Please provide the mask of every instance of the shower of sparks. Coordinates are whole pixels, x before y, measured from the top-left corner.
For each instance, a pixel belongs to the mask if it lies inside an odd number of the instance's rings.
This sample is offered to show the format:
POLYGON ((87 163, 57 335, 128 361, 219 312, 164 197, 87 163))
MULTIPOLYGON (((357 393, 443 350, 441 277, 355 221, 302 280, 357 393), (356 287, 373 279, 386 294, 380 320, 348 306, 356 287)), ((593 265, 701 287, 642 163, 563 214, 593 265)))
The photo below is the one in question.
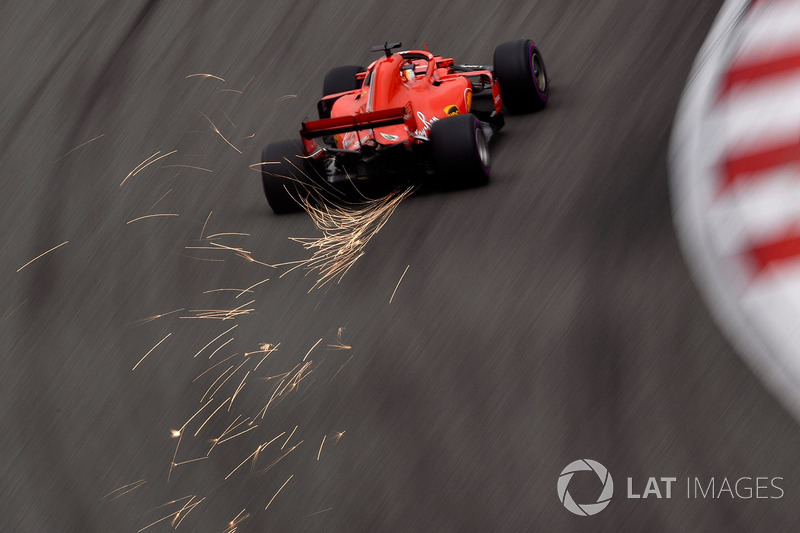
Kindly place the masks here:
POLYGON ((162 152, 158 151, 154 154, 141 163, 128 174, 122 181, 119 186, 122 187, 128 179, 136 175, 143 170, 155 162, 164 158, 177 152, 177 149, 157 157, 154 157, 162 152))
POLYGON ((214 172, 213 171, 213 170, 202 167, 190 165, 180 164, 175 164, 171 165, 165 165, 160 168, 185 168, 198 170, 210 173, 214 172))
POLYGON ((135 222, 145 219, 159 217, 178 217, 180 214, 170 213, 161 213, 159 214, 151 214, 138 217, 127 222, 126 221, 126 225, 135 222))
POLYGON ((25 268, 37 260, 55 250, 67 244, 70 241, 64 241, 64 242, 46 251, 32 259, 20 267, 16 272, 18 273, 25 268))
POLYGON ((275 498, 292 478, 293 478, 294 474, 293 474, 289 476, 289 477, 278 490, 269 501, 265 508, 265 510, 267 510, 275 498))
MULTIPOLYGON (((235 375, 242 366, 247 363, 247 360, 245 360, 230 374, 225 378, 210 395, 209 398, 213 398, 216 394, 233 375, 235 375)), ((208 387, 210 388, 206 391, 206 395, 208 394, 208 390, 212 387, 208 387)), ((223 372, 224 376, 225 372, 223 372)), ((213 388, 214 384, 212 384, 213 388)), ((203 401, 202 398, 201 401, 203 401)), ((205 399, 205 394, 204 397, 205 399)))
POLYGON ((290 99, 297 98, 297 95, 295 94, 288 94, 283 96, 282 96, 275 100, 275 102, 278 102, 290 99))
POLYGON ((182 434, 183 433, 179 430, 174 429, 170 430, 171 436, 171 438, 179 438, 182 434))
POLYGON ((200 432, 203 428, 221 409, 227 403, 232 399, 229 397, 220 404, 198 428, 194 435, 196 438, 200 432))
POLYGON ((221 350, 221 349, 234 340, 233 336, 232 338, 227 341, 221 345, 209 355, 208 360, 212 359, 215 354, 221 350))
POLYGON ((230 521, 223 533, 235 533, 238 529, 238 525, 248 519, 251 515, 250 513, 244 514, 247 509, 243 509, 234 519, 230 521))
POLYGON ((240 90, 232 89, 223 89, 221 90, 215 91, 213 94, 223 93, 228 92, 232 92, 238 94, 242 94, 244 93, 240 90))
POLYGON ((210 367, 204 371, 192 380, 193 383, 197 381, 199 379, 204 375, 212 370, 218 366, 221 365, 237 355, 239 354, 235 353, 234 353, 221 361, 210 367))
POLYGON ((270 280, 268 279, 270 278, 266 278, 250 286, 246 289, 242 290, 240 293, 235 296, 235 298, 239 298, 242 295, 248 292, 253 292, 252 289, 270 280))
POLYGON ((323 339, 321 338, 311 347, 303 358, 302 361, 306 361, 307 358, 314 349, 317 345, 318 346, 323 339))
POLYGON ((264 353, 264 356, 254 368, 254 371, 258 370, 259 366, 275 351, 277 350, 281 343, 273 346, 269 344, 265 343, 260 346, 260 350, 257 352, 249 352, 244 355, 259 353, 264 353))
POLYGON ((200 114, 208 120, 213 130, 230 146, 239 153, 242 154, 241 150, 240 150, 229 141, 220 131, 217 127, 211 120, 210 118, 201 112, 200 114))
MULTIPOLYGON (((240 247, 227 246, 216 242, 209 242, 207 246, 185 246, 184 249, 191 250, 207 250, 228 251, 233 252, 238 256, 246 260, 246 261, 255 263, 272 268, 274 268, 278 265, 271 265, 257 260, 252 257, 252 252, 246 250, 240 247)), ((201 242, 203 239, 201 236, 201 242)))
POLYGON ((257 428, 258 426, 259 425, 254 425, 245 430, 220 440, 215 441, 215 445, 221 444, 225 442, 229 441, 257 428))
POLYGON ((344 344, 342 340, 343 327, 340 327, 338 330, 336 342, 332 344, 328 344, 327 347, 336 350, 351 350, 352 346, 344 344))
POLYGON ((146 483, 146 480, 142 479, 135 482, 130 483, 116 489, 103 496, 102 500, 111 497, 109 496, 115 495, 111 499, 112 501, 140 487, 146 483))
POLYGON ((195 77, 203 77, 204 79, 211 78, 215 79, 219 81, 225 82, 226 81, 222 78, 208 73, 194 73, 196 74, 191 74, 186 76, 185 79, 187 79, 195 77))
POLYGON ((138 533, 146 530, 155 525, 171 518, 173 519, 171 524, 175 529, 179 525, 183 518, 177 521, 181 514, 185 511, 184 517, 200 503, 206 498, 203 498, 196 502, 193 500, 198 496, 194 495, 189 495, 182 498, 166 503, 159 507, 165 507, 184 500, 188 500, 179 510, 165 516, 138 530, 138 533))
POLYGON ((326 438, 327 435, 324 435, 318 451, 317 457, 317 461, 321 460, 320 459, 321 454, 326 438))
MULTIPOLYGON (((196 353, 193 357, 195 358, 202 352, 212 344, 220 338, 239 326, 237 324, 227 330, 223 332, 213 339, 196 353)), ((183 310, 185 309, 180 309, 183 310)))
MULTIPOLYGON (((217 377, 217 379, 210 385, 201 399, 202 402, 208 394, 211 390, 223 376, 225 376, 234 366, 235 365, 231 365, 221 374, 217 377)), ((213 393, 212 396, 213 398, 213 393)))
POLYGON ((255 302, 255 300, 252 300, 234 309, 210 309, 190 310, 188 311, 191 315, 180 316, 181 319, 212 319, 225 321, 236 318, 236 317, 249 314, 255 311, 255 308, 242 309, 245 307, 255 302))
POLYGON ((255 137, 255 133, 248 136, 243 137, 241 140, 243 141, 255 137))
POLYGON ((390 305, 391 304, 399 286, 408 270, 410 266, 409 264, 405 269, 399 280, 396 285, 394 291, 393 291, 389 301, 390 305))
POLYGON ((341 438, 342 438, 346 431, 342 431, 340 432, 336 432, 334 436, 336 443, 338 443, 341 438))
POLYGON ((171 333, 169 333, 143 356, 136 364, 132 369, 133 372, 145 358, 151 353, 170 336, 171 336, 171 333))
POLYGON ((257 476, 263 474, 271 469, 279 463, 301 445, 305 441, 300 441, 295 445, 269 464, 263 469, 256 472, 257 476))
POLYGON ((183 432, 192 420, 204 410, 212 401, 210 398, 209 401, 206 403, 197 411, 181 426, 180 431, 179 429, 180 434, 183 434, 183 432))
POLYGON ((413 187, 403 191, 353 206, 331 206, 324 202, 318 207, 307 198, 300 198, 301 204, 311 217, 315 225, 322 233, 322 237, 308 238, 291 238, 308 250, 314 250, 311 257, 298 263, 282 275, 301 266, 309 272, 317 271, 318 277, 317 281, 309 291, 322 287, 334 280, 338 283, 355 263, 364 253, 365 246, 383 227, 399 204, 413 192, 413 187))
POLYGON ((54 161, 54 163, 59 161, 77 150, 102 137, 105 135, 101 134, 83 143, 72 149, 54 161))

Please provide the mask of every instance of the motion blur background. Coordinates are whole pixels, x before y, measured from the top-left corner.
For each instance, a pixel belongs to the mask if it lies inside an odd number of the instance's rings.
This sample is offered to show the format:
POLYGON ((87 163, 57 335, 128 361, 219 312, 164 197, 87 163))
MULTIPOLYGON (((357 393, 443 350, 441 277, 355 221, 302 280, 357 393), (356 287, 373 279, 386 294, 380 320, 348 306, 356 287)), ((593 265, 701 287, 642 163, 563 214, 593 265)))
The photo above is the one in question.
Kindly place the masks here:
MULTIPOLYGON (((1 80, 0 331, 5 353, 0 360, 0 528, 4 531, 136 531, 200 498, 178 527, 193 531, 222 531, 244 509, 239 531, 488 530, 795 530, 800 519, 796 454, 800 441, 798 427, 744 365, 718 331, 690 279, 672 228, 667 167, 669 133, 691 65, 722 1, 553 0, 476 2, 182 2, 6 2, 0 9, 1 80), (292 238, 316 235, 307 215, 276 217, 268 209, 254 164, 269 141, 296 137, 302 117, 313 116, 325 72, 336 65, 371 62, 370 46, 392 39, 470 63, 489 63, 496 44, 530 37, 541 47, 551 80, 551 102, 541 114, 511 117, 493 148, 493 178, 489 187, 452 194, 433 194, 405 201, 341 283, 308 294, 315 279, 299 270, 286 274, 226 250, 193 250, 204 236, 229 232, 217 242, 247 250, 258 262, 279 263, 309 256, 292 238), (783 499, 625 500, 625 477, 649 477, 783 477, 783 499), (203 394, 227 363, 192 382, 200 373, 234 353, 257 352, 263 342, 281 345, 241 389, 230 412, 224 408, 196 439, 193 433, 219 401, 197 415, 178 444, 171 435, 204 405, 203 394), (618 485, 610 507, 591 519, 572 515, 559 503, 555 484, 563 466, 584 456, 605 464, 618 485), (170 468, 170 463, 201 457, 237 415, 251 416, 268 402, 282 373, 296 370, 317 340, 308 376, 249 432, 219 445, 206 459, 170 468), (231 309, 251 301, 249 313, 228 321, 182 318, 199 309, 231 309), (121 183, 149 155, 176 151, 121 183), (235 467, 277 434, 280 438, 227 479, 235 467), (233 325, 238 326, 197 357, 196 352, 233 325), (242 296, 219 288, 245 288, 271 278, 242 296), (66 244, 18 271, 27 261, 67 240, 66 244), (111 492, 136 481, 135 490, 111 492), (210 361, 209 353, 233 337, 210 361)), ((227 385, 231 397, 242 377, 239 373, 227 385)), ((170 518, 148 530, 170 530, 170 518)))

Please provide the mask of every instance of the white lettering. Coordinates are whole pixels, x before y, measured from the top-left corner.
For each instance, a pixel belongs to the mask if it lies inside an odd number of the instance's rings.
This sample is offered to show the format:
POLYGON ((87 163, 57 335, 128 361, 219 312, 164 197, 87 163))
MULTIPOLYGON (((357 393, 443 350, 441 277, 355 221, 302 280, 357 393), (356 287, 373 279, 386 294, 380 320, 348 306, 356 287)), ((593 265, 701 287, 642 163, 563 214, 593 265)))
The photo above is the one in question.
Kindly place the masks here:
POLYGON ((633 494, 632 489, 632 478, 628 477, 630 478, 627 478, 627 489, 628 487, 627 493, 627 497, 637 499, 641 497, 639 494, 633 494))
POLYGON ((749 477, 742 477, 737 480, 734 486, 735 492, 737 497, 745 499, 752 499, 753 491, 752 487, 749 482, 753 479, 749 477), (743 489, 746 495, 740 494, 739 483, 746 479, 748 482, 747 486, 743 489))
POLYGON ((673 483, 678 479, 674 477, 663 477, 662 476, 661 481, 666 483, 666 498, 671 498, 672 484, 673 483))
POLYGON ((660 499, 661 495, 658 484, 656 478, 650 477, 648 480, 645 490, 642 496, 644 499, 651 495, 655 494, 656 497, 660 499))

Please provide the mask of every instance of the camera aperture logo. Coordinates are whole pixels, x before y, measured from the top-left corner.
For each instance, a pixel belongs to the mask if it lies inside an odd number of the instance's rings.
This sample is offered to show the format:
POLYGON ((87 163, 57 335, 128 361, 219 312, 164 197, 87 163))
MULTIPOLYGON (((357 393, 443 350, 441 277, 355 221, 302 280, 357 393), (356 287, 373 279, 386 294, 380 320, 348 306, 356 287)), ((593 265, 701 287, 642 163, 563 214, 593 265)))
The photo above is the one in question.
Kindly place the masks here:
POLYGON ((575 514, 581 516, 589 516, 597 514, 607 507, 613 495, 613 481, 611 476, 606 467, 596 461, 588 459, 582 459, 573 462, 563 469, 558 479, 557 488, 559 499, 566 509, 575 514), (596 502, 592 503, 580 504, 575 502, 568 490, 568 486, 575 473, 581 471, 593 471, 599 479, 602 485, 602 489, 596 502))
MULTIPOLYGON (((627 492, 623 495, 627 500, 640 501, 648 499, 669 500, 676 498, 682 498, 696 500, 717 500, 721 499, 742 500, 780 500, 786 495, 783 486, 784 478, 779 476, 759 476, 747 475, 738 477, 687 477, 683 479, 676 476, 648 476, 645 480, 627 477, 627 492), (685 494, 681 488, 685 485, 685 494)), ((566 509, 579 516, 590 516, 598 514, 608 506, 613 495, 614 487, 612 478, 605 466, 596 461, 588 459, 580 459, 571 463, 560 473, 557 484, 557 490, 559 499, 566 509), (580 472, 594 473, 600 481, 602 488, 596 502, 577 503, 568 489, 574 475, 580 472)), ((596 484, 591 475, 581 475, 582 483, 590 479, 596 484)), ((575 493, 586 495, 586 490, 575 493)), ((583 490, 589 486, 582 486, 583 490)))

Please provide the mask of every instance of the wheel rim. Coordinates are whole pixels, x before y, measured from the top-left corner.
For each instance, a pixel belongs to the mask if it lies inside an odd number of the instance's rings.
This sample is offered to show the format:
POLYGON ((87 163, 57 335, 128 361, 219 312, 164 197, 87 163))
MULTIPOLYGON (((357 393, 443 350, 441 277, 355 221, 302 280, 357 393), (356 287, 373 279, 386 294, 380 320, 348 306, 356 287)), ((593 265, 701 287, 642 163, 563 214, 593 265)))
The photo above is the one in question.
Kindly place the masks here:
POLYGON ((482 166, 484 169, 488 169, 490 165, 490 159, 488 145, 484 134, 481 128, 477 127, 475 131, 476 142, 478 155, 482 166))
POLYGON ((532 76, 540 93, 544 94, 547 88, 547 82, 544 67, 541 59, 537 53, 533 52, 531 56, 531 70, 532 76))

